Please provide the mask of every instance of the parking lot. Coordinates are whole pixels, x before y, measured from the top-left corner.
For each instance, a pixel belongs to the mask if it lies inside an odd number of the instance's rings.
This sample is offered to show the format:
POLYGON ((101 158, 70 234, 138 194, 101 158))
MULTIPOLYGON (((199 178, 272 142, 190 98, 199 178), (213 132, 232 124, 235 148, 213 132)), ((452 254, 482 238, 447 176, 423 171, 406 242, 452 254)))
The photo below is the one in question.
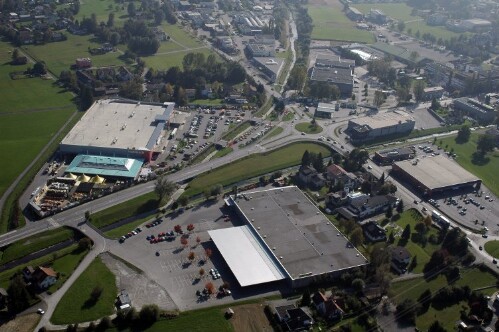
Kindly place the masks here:
POLYGON ((113 244, 111 251, 116 253, 145 272, 150 279, 154 280, 167 291, 169 295, 178 308, 182 310, 211 305, 214 300, 217 304, 227 303, 237 299, 246 298, 274 292, 280 288, 285 289, 285 285, 277 284, 261 287, 240 289, 235 278, 209 237, 208 230, 237 226, 240 222, 223 208, 223 200, 210 205, 203 205, 163 218, 163 223, 147 228, 142 225, 142 232, 127 239, 122 243, 113 244), (202 292, 208 282, 214 283, 215 294, 210 296, 197 296, 197 292, 202 292), (166 236, 164 240, 153 243, 146 238, 154 235, 157 239, 160 233, 169 233, 173 230, 175 237, 166 236), (232 294, 228 295, 217 294, 219 289, 226 281, 232 294), (210 269, 216 269, 220 277, 215 277, 210 273, 210 269), (181 227, 183 234, 174 231, 176 224, 181 227), (195 228, 189 233, 187 227, 191 223, 195 228), (206 254, 207 249, 211 250, 211 257, 207 259, 206 254), (182 244, 181 238, 187 239, 187 244, 182 244), (200 275, 201 268, 205 271, 204 275, 200 275))

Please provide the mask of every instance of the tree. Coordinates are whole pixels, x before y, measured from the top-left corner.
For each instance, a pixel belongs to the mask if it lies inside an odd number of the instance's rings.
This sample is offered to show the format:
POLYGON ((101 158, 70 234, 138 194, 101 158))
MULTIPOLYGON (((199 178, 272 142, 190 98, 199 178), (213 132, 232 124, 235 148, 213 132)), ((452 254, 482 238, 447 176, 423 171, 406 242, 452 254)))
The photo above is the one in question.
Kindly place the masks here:
POLYGON ((416 313, 418 312, 418 304, 412 299, 408 298, 404 300, 396 307, 396 315, 397 319, 403 322, 413 325, 415 324, 416 313))
POLYGON ((215 291, 215 287, 213 283, 211 282, 207 282, 205 285, 205 289, 207 290, 209 294, 213 294, 215 291))
POLYGON ((468 142, 471 134, 471 130, 469 125, 463 125, 459 130, 457 135, 456 138, 456 142, 460 144, 468 142))
POLYGON ((188 205, 189 201, 189 197, 184 195, 183 195, 179 197, 177 201, 182 207, 186 207, 188 205))
POLYGON ((132 1, 131 3, 130 1, 127 7, 127 11, 129 16, 134 17, 136 14, 136 8, 134 2, 132 1))
POLYGON ((165 201, 169 200, 170 197, 176 189, 176 185, 172 182, 168 180, 169 179, 165 176, 159 176, 156 181, 154 190, 155 192, 158 196, 158 205, 160 205, 165 201))
POLYGON ((115 14, 111 12, 108 16, 107 27, 112 27, 114 26, 114 22, 115 14))
POLYGON ((13 62, 15 62, 19 56, 19 50, 16 48, 15 47, 12 53, 12 58, 13 62))
POLYGON ((411 233, 411 228, 409 224, 407 224, 402 233, 401 236, 402 239, 407 241, 408 240, 409 240, 411 233))
POLYGON ((432 293, 430 289, 427 289, 419 296, 418 301, 418 302, 421 308, 421 312, 423 313, 426 312, 430 305, 432 298, 432 293))
POLYGON ((213 196, 217 197, 223 193, 223 186, 221 184, 217 184, 213 186, 212 186, 210 190, 211 196, 213 196))
POLYGON ((424 235, 427 231, 427 228, 424 222, 418 222, 415 226, 415 230, 416 230, 420 237, 424 235))
POLYGON ((360 278, 357 278, 352 281, 352 288, 356 290, 356 292, 361 293, 365 286, 365 282, 360 278))
POLYGON ((431 109, 435 111, 439 109, 440 109, 441 105, 437 99, 433 97, 431 105, 431 109))
POLYGON ((102 331, 104 331, 108 329, 112 326, 112 323, 110 318, 106 316, 101 319, 97 327, 97 330, 102 331))
POLYGON ((92 244, 92 240, 87 237, 83 237, 85 238, 80 239, 78 243, 78 248, 81 250, 86 250, 90 249, 90 248, 92 244))
POLYGON ((404 204, 402 199, 400 199, 398 204, 397 205, 396 210, 399 214, 403 212, 404 210, 404 204))
POLYGON ((391 205, 390 205, 387 210, 385 214, 386 218, 390 219, 393 215, 393 209, 391 205))
POLYGON ((156 25, 161 25, 165 17, 164 11, 158 10, 154 12, 154 21, 156 25))
POLYGON ((86 210, 84 215, 86 223, 87 222, 91 220, 91 215, 90 211, 86 210))
POLYGON ((409 271, 412 271, 417 265, 418 264, 417 259, 417 255, 413 255, 415 256, 413 257, 409 266, 409 271))
POLYGON ((195 228, 195 227, 192 223, 187 225, 187 230, 188 232, 192 232, 195 228))
POLYGON ((351 243, 355 246, 358 246, 363 243, 364 239, 362 228, 358 227, 351 232, 350 239, 351 243))
POLYGON ((423 220, 424 225, 428 228, 431 227, 432 223, 433 223, 432 218, 430 215, 427 215, 423 220))
POLYGON ((175 225, 174 227, 174 231, 178 234, 182 234, 183 233, 182 228, 180 225, 175 225))
POLYGON ((422 80, 416 80, 414 84, 413 85, 413 91, 416 101, 421 101, 424 95, 424 90, 426 86, 426 83, 422 80))
POLYGON ((37 62, 36 62, 33 67, 32 72, 35 75, 45 75, 47 72, 47 68, 45 62, 41 61, 37 62))
POLYGON ((79 97, 80 101, 80 110, 85 111, 91 107, 94 101, 93 93, 91 89, 85 86, 80 89, 80 93, 79 97))
POLYGON ((310 291, 307 287, 304 292, 301 299, 300 306, 305 306, 305 307, 310 305, 311 303, 311 296, 310 291))
POLYGON ((398 21, 397 25, 397 29, 400 33, 401 32, 405 29, 405 22, 400 20, 401 21, 398 21))
POLYGON ((379 107, 384 103, 385 99, 385 95, 382 91, 378 90, 376 90, 374 94, 374 98, 373 102, 376 107, 379 107))
POLYGON ((494 136, 490 135, 482 135, 478 138, 477 147, 477 153, 478 151, 481 155, 485 155, 488 152, 493 151, 495 147, 495 140, 494 136))
POLYGON ((188 257, 189 261, 190 261, 192 262, 195 258, 195 253, 191 251, 190 253, 189 251, 188 257))
POLYGON ((178 207, 179 205, 180 204, 176 201, 174 202, 173 202, 171 206, 171 210, 175 211, 178 207))
POLYGON ((8 298, 7 304, 9 312, 12 314, 16 314, 20 312, 29 307, 29 299, 30 297, 25 283, 21 274, 16 274, 12 279, 9 286, 7 290, 8 298))
MULTIPOLYGON (((428 330, 428 332, 447 332, 447 331, 441 324, 438 320, 435 320, 430 326, 428 330)), ((499 320, 498 321, 499 323, 499 320)))
POLYGON ((307 150, 306 149, 302 156, 301 166, 309 166, 311 164, 311 160, 309 151, 307 150))
POLYGON ((183 248, 186 248, 188 246, 188 242, 187 238, 183 237, 181 237, 180 242, 183 248))
POLYGON ((139 313, 139 318, 142 323, 146 325, 151 325, 158 320, 160 311, 158 306, 154 304, 150 304, 148 305, 144 305, 141 309, 139 313))
POLYGON ((196 242, 198 246, 201 242, 201 239, 198 235, 196 238, 196 242))
POLYGON ((198 272, 201 279, 205 274, 205 270, 202 268, 200 268, 199 272, 198 272))
POLYGON ((210 259, 212 255, 212 250, 210 248, 206 248, 205 251, 205 255, 207 259, 210 259))

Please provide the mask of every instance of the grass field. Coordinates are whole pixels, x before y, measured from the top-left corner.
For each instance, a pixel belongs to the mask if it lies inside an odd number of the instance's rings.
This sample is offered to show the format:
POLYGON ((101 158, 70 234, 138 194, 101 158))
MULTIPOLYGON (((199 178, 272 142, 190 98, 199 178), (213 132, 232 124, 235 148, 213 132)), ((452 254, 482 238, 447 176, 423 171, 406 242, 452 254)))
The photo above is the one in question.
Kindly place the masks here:
POLYGON ((200 99, 189 102, 189 104, 198 105, 206 105, 215 106, 220 105, 223 103, 223 99, 200 99))
POLYGON ((225 140, 231 140, 235 138, 250 127, 251 127, 251 124, 247 121, 239 124, 232 128, 224 134, 222 138, 225 140))
POLYGON ((1 255, 0 264, 4 264, 28 255, 61 242, 63 242, 74 237, 75 233, 76 232, 71 229, 64 227, 52 230, 49 230, 13 243, 1 249, 1 255))
POLYGON ((232 152, 233 152, 233 148, 229 147, 226 147, 218 151, 217 152, 214 156, 214 158, 220 158, 232 152))
POLYGON ((351 5, 356 8, 364 14, 369 14, 370 9, 374 8, 382 10, 385 14, 397 20, 401 20, 405 22, 421 18, 417 16, 411 16, 412 7, 409 6, 404 3, 385 3, 369 4, 357 4, 351 5))
POLYGON ((285 130, 281 127, 275 127, 263 138, 268 139, 269 139, 282 133, 285 130))
POLYGON ((79 263, 88 252, 78 249, 78 244, 74 244, 70 246, 52 253, 30 261, 20 267, 16 267, 2 272, 0 274, 0 287, 7 289, 12 276, 19 271, 22 267, 30 265, 33 266, 52 266, 56 272, 61 273, 56 283, 49 288, 49 291, 55 291, 67 280, 79 263))
POLYGON ((262 154, 251 156, 223 166, 204 174, 200 175, 190 182, 184 195, 189 196, 195 195, 200 193, 214 185, 219 183, 225 186, 250 178, 255 177, 281 169, 299 164, 305 150, 316 153, 321 152, 325 158, 332 153, 327 148, 321 145, 313 143, 296 143, 277 150, 262 154))
POLYGON ((334 40, 370 43, 374 41, 372 33, 364 30, 360 30, 355 27, 355 22, 349 20, 341 10, 341 7, 337 6, 308 5, 308 12, 312 19, 314 27, 311 36, 312 39, 325 40, 334 40))
MULTIPOLYGON (((114 12, 114 26, 122 26, 124 21, 128 19, 127 5, 118 4, 115 0, 85 0, 81 5, 78 14, 74 17, 80 21, 84 18, 90 18, 92 14, 96 14, 96 16, 98 23, 102 22, 107 23, 109 14, 114 12)), ((136 8, 140 8, 140 1, 135 1, 136 8)))
POLYGON ((13 66, 9 64, 11 57, 9 52, 13 49, 8 43, 0 42, 0 97, 1 103, 0 118, 0 153, 4 156, 15 156, 15 158, 3 158, 0 176, 0 196, 19 174, 34 158, 42 148, 73 113, 75 108, 72 102, 72 96, 53 85, 53 80, 45 80, 38 78, 12 80, 9 75, 12 72, 25 70, 27 66, 13 66))
POLYGON ((497 177, 497 170, 499 167, 499 151, 488 153, 486 162, 482 164, 476 164, 472 162, 472 156, 476 149, 476 145, 480 134, 476 133, 472 133, 470 139, 467 143, 461 144, 456 143, 455 136, 447 137, 442 139, 438 139, 437 143, 448 151, 454 148, 454 152, 457 156, 456 160, 461 166, 481 179, 487 188, 491 190, 495 195, 499 195, 499 183, 497 177), (439 144, 441 140, 443 144, 439 144))
POLYGON ((65 324, 95 320, 105 316, 111 315, 114 311, 113 307, 115 298, 117 295, 117 288, 115 282, 115 277, 98 256, 79 277, 64 295, 58 304, 51 318, 51 322, 55 324, 65 324), (90 295, 95 286, 102 286, 102 294, 95 304, 90 299, 90 295))
POLYGON ((492 256, 496 258, 499 258, 499 240, 493 240, 495 241, 490 241, 486 243, 485 242, 484 248, 487 253, 492 256))
POLYGON ((322 127, 317 124, 315 126, 313 125, 309 122, 302 122, 304 123, 299 123, 295 125, 295 129, 301 132, 303 132, 307 134, 317 134, 323 131, 322 127))
MULTIPOLYGON (((441 275, 427 282, 424 278, 420 278, 393 283, 390 292, 395 295, 391 297, 397 304, 407 298, 411 298, 417 302, 418 297, 427 289, 431 290, 432 294, 436 294, 440 289, 449 285, 445 276, 441 275)), ((443 310, 437 310, 432 307, 423 315, 417 317, 416 322, 416 326, 422 330, 426 330, 433 321, 435 315, 439 317, 441 313, 446 320, 439 319, 449 331, 453 330, 455 323, 459 318, 459 311, 462 305, 458 304, 443 310)), ((459 286, 467 285, 473 290, 481 287, 492 286, 496 285, 496 278, 491 272, 482 272, 477 268, 461 269, 461 278, 453 284, 459 286)), ((491 295, 497 288, 494 287, 481 291, 485 294, 491 295)))
POLYGON ((143 223, 154 218, 155 216, 148 215, 148 216, 138 219, 124 225, 120 226, 108 231, 104 232, 105 235, 111 238, 115 238, 116 239, 122 236, 135 229, 143 223))
POLYGON ((426 33, 429 33, 435 36, 437 40, 440 38, 443 40, 448 40, 453 37, 459 37, 460 33, 458 33, 448 30, 444 27, 438 26, 431 26, 427 25, 424 21, 412 22, 406 23, 406 27, 405 29, 406 33, 411 28, 413 36, 418 30, 421 36, 426 33))
POLYGON ((100 228, 111 224, 123 219, 134 216, 141 213, 148 212, 158 207, 157 195, 153 192, 136 197, 136 198, 113 206, 104 210, 91 214, 91 222, 95 227, 100 228))

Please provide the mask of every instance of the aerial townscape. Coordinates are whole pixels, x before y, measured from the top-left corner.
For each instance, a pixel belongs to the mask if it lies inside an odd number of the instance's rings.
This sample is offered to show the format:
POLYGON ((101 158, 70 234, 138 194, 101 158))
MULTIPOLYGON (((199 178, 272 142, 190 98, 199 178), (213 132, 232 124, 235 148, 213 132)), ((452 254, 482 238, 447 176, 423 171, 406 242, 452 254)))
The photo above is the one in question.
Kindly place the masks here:
POLYGON ((92 332, 137 331, 214 332, 326 331, 345 332, 380 331, 392 332, 499 331, 499 22, 499 1, 491 0, 0 0, 0 243, 0 332, 92 332))

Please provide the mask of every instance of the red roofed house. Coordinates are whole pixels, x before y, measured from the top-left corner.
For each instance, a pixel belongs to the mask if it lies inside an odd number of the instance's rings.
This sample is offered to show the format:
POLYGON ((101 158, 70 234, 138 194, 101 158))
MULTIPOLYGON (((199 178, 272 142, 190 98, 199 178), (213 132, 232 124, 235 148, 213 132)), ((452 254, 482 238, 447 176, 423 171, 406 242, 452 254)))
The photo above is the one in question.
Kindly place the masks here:
POLYGON ((358 178, 352 173, 345 171, 341 166, 334 164, 330 164, 326 169, 326 179, 331 182, 333 186, 339 182, 343 182, 344 188, 348 188, 352 190, 358 186, 358 178))
POLYGON ((312 298, 312 302, 313 302, 317 310, 321 316, 329 320, 338 320, 343 316, 344 312, 333 297, 332 295, 327 299, 326 295, 320 292, 316 292, 312 298))
POLYGON ((47 289, 57 281, 57 274, 52 268, 42 267, 38 266, 32 274, 31 277, 32 281, 41 289, 47 289))

